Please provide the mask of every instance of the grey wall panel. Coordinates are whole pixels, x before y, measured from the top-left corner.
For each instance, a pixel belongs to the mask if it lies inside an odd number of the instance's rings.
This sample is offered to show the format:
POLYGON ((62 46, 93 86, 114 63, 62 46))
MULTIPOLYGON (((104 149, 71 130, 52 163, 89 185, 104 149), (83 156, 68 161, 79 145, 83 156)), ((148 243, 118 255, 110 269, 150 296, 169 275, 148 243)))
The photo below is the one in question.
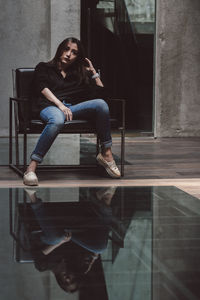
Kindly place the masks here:
POLYGON ((167 1, 163 0, 158 0, 157 5, 156 59, 155 102, 155 114, 156 112, 155 125, 156 135, 161 137, 190 136, 200 136, 200 46, 200 0, 171 0, 167 1))

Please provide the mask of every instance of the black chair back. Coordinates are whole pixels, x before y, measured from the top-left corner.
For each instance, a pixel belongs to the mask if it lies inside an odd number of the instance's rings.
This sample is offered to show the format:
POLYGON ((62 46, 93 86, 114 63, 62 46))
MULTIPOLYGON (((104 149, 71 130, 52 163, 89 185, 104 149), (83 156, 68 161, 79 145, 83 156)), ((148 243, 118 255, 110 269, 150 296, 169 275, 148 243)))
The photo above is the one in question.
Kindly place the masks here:
POLYGON ((29 103, 23 102, 19 102, 18 104, 18 108, 19 132, 24 131, 24 128, 27 128, 32 117, 32 105, 30 100, 31 98, 31 84, 33 80, 34 68, 19 68, 17 69, 16 70, 16 76, 15 81, 16 79, 16 94, 17 98, 22 98, 28 102, 29 103))
POLYGON ((32 80, 33 80, 34 68, 19 68, 17 69, 16 70, 16 87, 17 97, 22 98, 29 98, 30 96, 30 88, 32 80))

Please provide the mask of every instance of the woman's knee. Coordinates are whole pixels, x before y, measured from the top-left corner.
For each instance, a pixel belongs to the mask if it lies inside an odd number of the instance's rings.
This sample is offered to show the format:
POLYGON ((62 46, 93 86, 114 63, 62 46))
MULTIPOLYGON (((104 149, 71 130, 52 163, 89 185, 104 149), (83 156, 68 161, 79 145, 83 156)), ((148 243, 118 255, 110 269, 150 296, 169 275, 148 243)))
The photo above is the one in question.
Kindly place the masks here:
POLYGON ((53 125, 57 127, 61 127, 63 126, 65 121, 65 117, 62 111, 55 107, 49 107, 41 111, 40 116, 43 121, 48 125, 53 125))
POLYGON ((109 113, 109 109, 108 104, 104 101, 106 100, 101 99, 97 99, 96 102, 96 107, 97 111, 100 111, 105 113, 109 113))
POLYGON ((45 123, 49 125, 54 125, 58 127, 62 127, 64 125, 65 119, 64 113, 56 107, 54 107, 50 106, 52 107, 48 107, 41 111, 40 116, 45 123))
POLYGON ((57 127, 63 127, 64 125, 65 119, 61 116, 60 118, 57 114, 56 116, 51 116, 48 120, 47 124, 56 126, 57 127))

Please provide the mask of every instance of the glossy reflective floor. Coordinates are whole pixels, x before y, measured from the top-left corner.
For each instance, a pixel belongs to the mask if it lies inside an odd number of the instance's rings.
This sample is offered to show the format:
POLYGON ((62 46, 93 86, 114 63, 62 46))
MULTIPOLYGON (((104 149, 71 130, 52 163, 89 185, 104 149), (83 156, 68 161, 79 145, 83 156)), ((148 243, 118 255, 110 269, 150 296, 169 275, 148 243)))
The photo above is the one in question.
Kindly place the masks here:
POLYGON ((21 299, 43 299, 118 300, 143 300, 200 299, 200 200, 189 195, 174 187, 80 187, 44 188, 30 189, 16 188, 10 189, 0 188, 1 240, 0 255, 1 271, 0 275, 1 299, 21 299))

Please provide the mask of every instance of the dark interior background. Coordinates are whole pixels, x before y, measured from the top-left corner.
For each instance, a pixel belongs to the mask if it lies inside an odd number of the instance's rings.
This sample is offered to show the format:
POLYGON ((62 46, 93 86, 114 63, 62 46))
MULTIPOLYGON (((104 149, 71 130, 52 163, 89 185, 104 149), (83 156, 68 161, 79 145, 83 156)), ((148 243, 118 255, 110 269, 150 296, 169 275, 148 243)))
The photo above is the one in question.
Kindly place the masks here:
POLYGON ((134 31, 134 24, 129 21, 126 6, 124 0, 115 1, 115 10, 109 15, 114 21, 114 29, 112 33, 105 25, 103 21, 105 15, 97 9, 98 0, 81 0, 81 39, 87 51, 87 55, 92 61, 95 67, 101 71, 101 77, 105 85, 109 90, 112 96, 119 98, 119 97, 126 98, 126 128, 131 130, 152 132, 153 90, 153 64, 154 34, 139 34, 134 31))

